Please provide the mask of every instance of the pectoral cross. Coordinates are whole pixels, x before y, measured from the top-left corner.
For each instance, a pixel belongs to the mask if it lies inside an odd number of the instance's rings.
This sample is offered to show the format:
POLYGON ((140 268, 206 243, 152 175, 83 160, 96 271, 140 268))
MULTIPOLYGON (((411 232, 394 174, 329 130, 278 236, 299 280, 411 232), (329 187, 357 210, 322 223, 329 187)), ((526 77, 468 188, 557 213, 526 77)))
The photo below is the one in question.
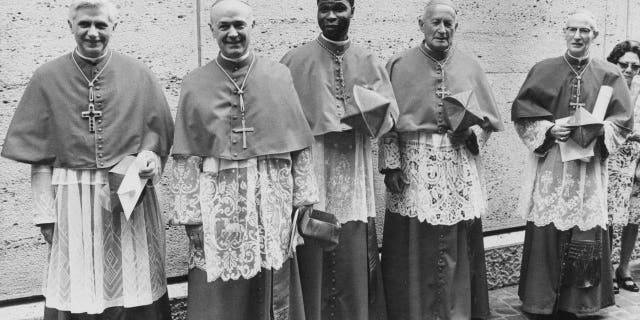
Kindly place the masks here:
POLYGON ((99 111, 95 110, 95 106, 93 102, 90 102, 88 106, 88 110, 86 111, 82 111, 81 113, 81 117, 84 118, 88 118, 89 130, 90 134, 95 132, 95 119, 97 118, 101 118, 102 116, 102 111, 99 111))
POLYGON ((581 77, 579 74, 576 78, 577 81, 576 90, 575 102, 571 102, 569 103, 570 107, 574 110, 576 110, 581 107, 585 107, 586 104, 580 102, 581 86, 581 77))
POLYGON ((443 99, 443 98, 448 96, 451 95, 451 92, 447 90, 443 83, 441 86, 436 89, 436 96, 438 96, 438 98, 443 99))
POLYGON ((244 112, 243 112, 241 117, 241 121, 242 127, 240 128, 233 128, 232 131, 234 133, 242 133, 243 149, 247 149, 246 133, 249 132, 254 132, 254 128, 252 127, 246 127, 244 112))
POLYGON ((241 114, 241 120, 242 128, 232 128, 232 133, 242 133, 243 143, 243 150, 248 148, 247 144, 246 135, 247 132, 253 132, 255 131, 253 127, 246 127, 246 120, 245 116, 246 112, 244 98, 246 82, 252 70, 253 66, 255 62, 255 57, 252 57, 252 59, 245 76, 241 85, 238 84, 227 72, 220 64, 217 59, 214 60, 219 69, 221 70, 233 85, 235 89, 231 92, 239 96, 239 106, 241 114))

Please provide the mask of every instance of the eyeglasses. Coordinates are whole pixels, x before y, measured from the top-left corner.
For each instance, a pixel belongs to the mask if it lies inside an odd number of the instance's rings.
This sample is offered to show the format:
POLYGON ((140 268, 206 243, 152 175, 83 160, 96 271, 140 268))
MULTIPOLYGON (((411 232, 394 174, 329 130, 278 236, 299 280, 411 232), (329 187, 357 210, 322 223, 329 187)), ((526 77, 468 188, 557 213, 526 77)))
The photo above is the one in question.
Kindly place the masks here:
POLYGON ((576 34, 574 33, 578 32, 582 35, 587 35, 591 33, 592 31, 592 29, 585 27, 566 27, 565 30, 567 33, 571 33, 576 34))
POLYGON ((632 71, 637 72, 639 69, 640 71, 640 66, 639 64, 620 62, 618 62, 618 65, 624 70, 625 70, 630 67, 632 71))

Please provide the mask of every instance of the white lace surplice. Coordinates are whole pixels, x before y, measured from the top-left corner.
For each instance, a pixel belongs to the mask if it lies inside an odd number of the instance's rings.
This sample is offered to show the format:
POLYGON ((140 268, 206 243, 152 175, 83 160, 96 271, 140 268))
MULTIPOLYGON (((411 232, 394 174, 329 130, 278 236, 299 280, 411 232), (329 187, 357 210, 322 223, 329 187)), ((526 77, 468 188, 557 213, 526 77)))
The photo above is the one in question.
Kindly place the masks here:
POLYGON ((375 208, 373 169, 371 154, 371 139, 366 136, 354 131, 346 131, 342 132, 334 132, 315 137, 315 141, 312 148, 314 167, 319 189, 319 203, 314 208, 334 214, 341 224, 353 221, 367 222, 367 217, 375 217, 376 213, 375 208))
MULTIPOLYGON (((47 278, 44 289, 47 306, 65 311, 94 314, 103 312, 106 308, 118 306, 133 307, 151 304, 166 293, 166 277, 164 271, 165 243, 162 217, 155 197, 148 193, 142 204, 136 207, 128 222, 122 212, 111 213, 107 170, 78 170, 55 168, 51 180, 53 187, 53 204, 44 204, 44 200, 36 196, 37 223, 55 222, 56 226, 51 247, 47 278), (50 208, 55 208, 52 216, 50 208)), ((34 170, 33 175, 46 174, 42 171, 34 170)))
POLYGON ((203 158, 195 156, 174 156, 173 166, 170 170, 171 178, 170 188, 175 200, 170 224, 202 224, 204 232, 204 252, 190 245, 190 268, 197 267, 207 272, 207 280, 211 282, 220 279, 224 281, 251 278, 263 269, 279 269, 289 257, 289 244, 291 233, 292 220, 291 215, 293 206, 309 205, 317 202, 317 192, 311 166, 311 153, 309 148, 296 153, 265 156, 239 161, 225 160, 211 157, 203 158))
MULTIPOLYGON (((605 226, 607 222, 607 181, 608 177, 606 163, 601 157, 598 150, 588 163, 580 160, 566 162, 562 162, 558 145, 554 144, 548 151, 540 153, 536 151, 544 144, 547 131, 553 126, 552 122, 545 120, 536 121, 521 121, 515 123, 516 130, 527 148, 531 151, 524 169, 525 181, 522 191, 519 209, 526 220, 531 221, 537 226, 544 226, 553 223, 558 230, 568 230, 576 226, 582 230, 588 230, 598 226, 605 226)), ((605 146, 609 152, 614 152, 624 139, 615 125, 605 121, 605 146)))
MULTIPOLYGON (((399 193, 392 193, 387 190, 386 209, 392 212, 434 225, 453 225, 461 221, 479 218, 487 212, 486 192, 483 185, 480 157, 472 154, 466 147, 452 145, 447 135, 418 132, 393 133, 386 134, 381 140, 379 152, 379 170, 401 169, 410 183, 399 193)), ((476 126, 471 128, 476 135, 479 148, 484 145, 490 134, 476 126)))

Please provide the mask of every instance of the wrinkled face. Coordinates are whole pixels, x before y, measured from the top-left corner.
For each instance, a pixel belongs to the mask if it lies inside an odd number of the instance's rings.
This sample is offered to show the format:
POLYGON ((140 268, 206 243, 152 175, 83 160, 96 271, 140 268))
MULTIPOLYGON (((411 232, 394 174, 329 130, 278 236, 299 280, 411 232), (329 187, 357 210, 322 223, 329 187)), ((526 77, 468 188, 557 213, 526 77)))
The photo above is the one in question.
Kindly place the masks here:
POLYGON ((95 7, 91 8, 82 8, 77 11, 73 20, 69 20, 68 23, 72 33, 73 33, 80 53, 84 56, 93 58, 98 57, 104 54, 106 50, 112 34, 116 27, 116 23, 112 22, 106 10, 100 7, 95 7))
POLYGON ((592 20, 587 16, 583 14, 576 14, 568 18, 564 32, 568 51, 573 57, 582 57, 588 54, 591 43, 598 35, 597 31, 593 30, 592 20))
POLYGON ((354 9, 347 0, 320 0, 318 3, 318 8, 317 17, 319 26, 324 36, 330 40, 339 41, 346 40, 348 36, 348 31, 351 19, 353 18, 354 9))
POLYGON ((223 1, 216 5, 211 13, 211 17, 210 28, 222 54, 226 57, 231 58, 238 58, 244 55, 249 50, 252 30, 254 25, 254 21, 251 8, 241 2, 235 1, 223 1))
POLYGON ((627 84, 630 85, 632 80, 634 76, 638 75, 640 68, 640 58, 635 52, 628 51, 624 55, 620 57, 618 61, 618 65, 624 76, 627 81, 627 84))
POLYGON ((454 34, 457 28, 456 15, 454 8, 444 5, 435 5, 427 7, 424 15, 419 20, 419 25, 421 30, 425 36, 425 44, 433 51, 441 52, 446 50, 451 47, 453 40, 454 34))

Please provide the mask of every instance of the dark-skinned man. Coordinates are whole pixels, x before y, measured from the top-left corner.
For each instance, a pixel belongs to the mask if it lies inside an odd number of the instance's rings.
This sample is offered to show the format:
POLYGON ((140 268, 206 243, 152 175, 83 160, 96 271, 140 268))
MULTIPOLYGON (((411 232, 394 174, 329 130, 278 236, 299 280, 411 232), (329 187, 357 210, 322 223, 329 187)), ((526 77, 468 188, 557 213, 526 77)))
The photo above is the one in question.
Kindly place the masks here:
POLYGON ((387 66, 400 111, 399 118, 394 130, 381 138, 378 165, 388 189, 382 251, 382 268, 389 319, 401 320, 486 318, 489 312, 481 217, 487 210, 486 192, 483 184, 480 151, 492 132, 503 128, 491 90, 483 71, 475 59, 459 50, 452 44, 458 24, 456 6, 450 0, 433 0, 428 3, 418 22, 425 39, 420 45, 392 57, 387 66), (478 113, 483 115, 483 122, 471 126, 454 128, 445 108, 446 99, 461 96, 473 97, 478 113))
POLYGON ((288 52, 281 61, 290 68, 298 94, 315 139, 312 149, 315 173, 317 177, 320 196, 320 201, 315 208, 334 214, 341 225, 339 243, 335 249, 324 252, 320 247, 309 244, 299 247, 298 254, 307 320, 334 319, 366 320, 371 319, 386 319, 375 229, 375 207, 370 133, 354 129, 341 121, 355 105, 353 90, 356 85, 365 87, 389 102, 388 110, 377 130, 380 134, 389 130, 398 111, 386 71, 376 61, 373 55, 352 42, 348 35, 350 23, 355 11, 354 0, 319 0, 317 4, 317 18, 321 33, 318 38, 288 52))
POLYGON ((168 157, 173 133, 173 121, 159 82, 149 69, 134 59, 123 55, 111 49, 110 42, 118 21, 117 6, 110 0, 77 0, 70 3, 68 23, 78 45, 75 50, 43 65, 37 69, 27 87, 11 122, 1 156, 32 165, 31 175, 36 221, 50 247, 47 275, 43 292, 45 299, 45 319, 171 319, 166 286, 164 224, 153 184, 158 182, 162 169, 162 159, 168 157), (111 189, 118 190, 117 181, 109 171, 123 160, 131 158, 135 157, 131 165, 137 166, 139 176, 152 181, 146 185, 139 201, 128 217, 116 197, 111 197, 111 189))
POLYGON ((317 201, 317 190, 312 165, 310 147, 313 139, 294 88, 289 70, 282 64, 256 55, 251 49, 254 17, 250 6, 238 0, 219 0, 212 5, 210 27, 219 48, 219 54, 214 60, 190 73, 184 80, 177 111, 175 140, 170 188, 174 196, 174 209, 169 222, 185 226, 189 241, 189 265, 188 318, 196 320, 251 320, 304 319, 303 301, 294 249, 298 239, 293 233, 291 216, 293 208, 312 204, 317 201))

